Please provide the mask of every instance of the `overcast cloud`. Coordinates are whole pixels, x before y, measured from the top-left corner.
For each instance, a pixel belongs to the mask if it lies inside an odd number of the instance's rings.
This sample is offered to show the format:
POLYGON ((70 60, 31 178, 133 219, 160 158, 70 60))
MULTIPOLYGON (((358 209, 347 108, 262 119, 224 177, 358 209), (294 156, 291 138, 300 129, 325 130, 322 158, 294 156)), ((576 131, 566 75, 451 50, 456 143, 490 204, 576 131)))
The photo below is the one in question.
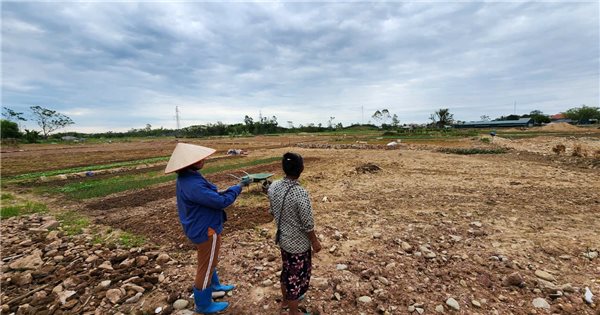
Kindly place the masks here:
POLYGON ((238 123, 246 116, 276 116, 281 126, 326 122, 332 116, 345 125, 368 120, 375 110, 386 108, 403 123, 426 122, 430 114, 440 108, 449 108, 457 120, 478 120, 482 114, 493 118, 513 113, 515 101, 518 114, 538 109, 550 115, 583 104, 599 106, 599 3, 595 1, 576 3, 463 2, 459 3, 192 3, 70 3, 2 2, 2 105, 17 111, 29 113, 29 106, 36 105, 56 110, 71 117, 77 123, 66 130, 86 131, 122 131, 146 126, 175 128, 175 106, 179 106, 182 127, 211 122, 238 123))

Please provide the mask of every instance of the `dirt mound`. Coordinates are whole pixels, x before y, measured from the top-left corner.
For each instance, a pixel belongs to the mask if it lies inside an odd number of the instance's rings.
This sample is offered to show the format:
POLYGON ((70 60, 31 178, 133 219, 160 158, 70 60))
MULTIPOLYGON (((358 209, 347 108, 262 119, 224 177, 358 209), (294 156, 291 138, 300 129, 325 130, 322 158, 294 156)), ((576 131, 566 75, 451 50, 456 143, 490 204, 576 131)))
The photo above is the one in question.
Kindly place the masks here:
POLYGON ((562 122, 560 123, 551 123, 547 125, 540 128, 541 130, 548 131, 581 131, 582 129, 580 128, 567 123, 562 122))
POLYGON ((382 168, 372 163, 368 163, 364 164, 355 168, 355 169, 357 172, 358 173, 363 173, 361 174, 368 173, 375 173, 381 170, 382 170, 382 168))

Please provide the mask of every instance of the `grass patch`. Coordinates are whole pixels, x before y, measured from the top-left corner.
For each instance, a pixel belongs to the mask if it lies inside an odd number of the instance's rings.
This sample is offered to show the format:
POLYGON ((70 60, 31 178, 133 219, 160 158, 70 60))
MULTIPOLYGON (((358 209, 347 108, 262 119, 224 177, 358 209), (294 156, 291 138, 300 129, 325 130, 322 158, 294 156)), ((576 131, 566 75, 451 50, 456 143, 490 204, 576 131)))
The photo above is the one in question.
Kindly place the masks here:
MULTIPOLYGON (((117 176, 105 179, 88 179, 80 182, 70 183, 60 187, 44 187, 38 188, 38 192, 60 193, 65 195, 70 198, 79 200, 106 196, 111 194, 134 189, 144 188, 153 185, 172 181, 176 178, 176 174, 165 175, 162 171, 153 171, 145 173, 132 175, 117 176)), ((280 156, 243 162, 241 163, 232 163, 205 167, 202 171, 204 175, 235 169, 269 163, 280 160, 280 156)))
POLYGON ((14 200, 15 198, 12 194, 6 193, 2 193, 1 196, 1 201, 7 201, 14 200))
POLYGON ((31 201, 27 201, 22 204, 16 204, 4 206, 0 209, 0 217, 4 219, 5 218, 36 213, 40 213, 47 212, 47 207, 45 204, 31 201))
POLYGON ((135 165, 153 163, 162 161, 166 161, 169 159, 169 155, 165 157, 158 157, 146 159, 129 161, 113 163, 109 164, 88 166, 56 170, 40 172, 29 173, 12 176, 4 178, 7 180, 20 180, 35 179, 44 176, 52 176, 56 175, 65 174, 75 173, 87 171, 94 171, 135 165))
POLYGON ((83 233, 83 229, 88 227, 90 223, 89 219, 73 211, 68 211, 57 215, 57 219, 61 222, 63 229, 67 235, 75 235, 83 233))
POLYGON ((125 232, 121 233, 118 240, 120 244, 128 248, 137 247, 142 246, 145 242, 145 238, 142 236, 136 235, 128 232, 125 232))
POLYGON ((468 155, 479 154, 502 154, 507 152, 507 150, 503 148, 449 148, 444 148, 439 150, 439 152, 454 154, 468 155))

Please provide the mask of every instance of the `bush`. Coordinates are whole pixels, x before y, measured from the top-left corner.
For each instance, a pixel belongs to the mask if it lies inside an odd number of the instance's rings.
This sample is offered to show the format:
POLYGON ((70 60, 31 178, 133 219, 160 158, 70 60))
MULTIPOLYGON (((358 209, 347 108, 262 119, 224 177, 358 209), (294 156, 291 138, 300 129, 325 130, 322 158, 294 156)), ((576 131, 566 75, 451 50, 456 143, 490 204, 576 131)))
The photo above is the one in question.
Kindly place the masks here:
POLYGON ((0 123, 0 133, 2 137, 3 140, 7 138, 9 138, 18 139, 22 137, 22 133, 19 130, 18 124, 1 118, 0 123))

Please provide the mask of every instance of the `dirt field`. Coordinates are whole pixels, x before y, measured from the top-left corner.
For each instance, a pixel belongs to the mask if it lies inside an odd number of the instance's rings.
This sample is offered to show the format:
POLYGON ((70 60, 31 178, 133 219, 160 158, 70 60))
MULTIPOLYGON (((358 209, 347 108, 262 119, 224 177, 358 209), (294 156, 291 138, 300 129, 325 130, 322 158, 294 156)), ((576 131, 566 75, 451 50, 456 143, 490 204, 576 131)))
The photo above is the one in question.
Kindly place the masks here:
MULTIPOLYGON (((510 150, 504 154, 457 155, 436 152, 440 144, 409 145, 397 150, 340 150, 287 147, 296 143, 323 139, 300 137, 246 139, 246 143, 219 144, 218 149, 225 150, 234 145, 250 148, 252 158, 278 156, 289 150, 301 153, 307 160, 301 182, 309 190, 313 204, 317 233, 322 240, 323 251, 315 256, 310 290, 301 305, 312 313, 325 314, 433 314, 442 307, 447 314, 600 314, 600 260, 597 256, 600 248, 600 161, 594 152, 600 151, 600 136, 593 134, 571 138, 549 136, 514 140, 497 138, 489 145, 475 139, 454 140, 450 147, 503 147, 510 150), (379 166, 381 171, 365 172, 356 171, 368 162, 379 166), (594 293, 594 304, 588 304, 582 298, 586 286, 594 293), (549 309, 534 307, 533 300, 543 297, 549 309), (566 145, 565 152, 557 154, 551 150, 558 144, 566 145), (446 303, 450 297, 458 303, 458 311, 446 303), (577 145, 585 154, 572 156, 577 145)), ((194 254, 182 233, 177 218, 173 182, 138 191, 130 191, 79 203, 59 199, 51 202, 51 208, 75 210, 88 216, 99 226, 109 226, 142 235, 168 253, 175 262, 163 268, 165 275, 171 279, 168 286, 146 291, 138 302, 102 310, 107 313, 137 309, 152 311, 158 306, 166 307, 173 302, 172 296, 188 299, 194 272, 194 254)), ((258 186, 248 188, 229 210, 219 267, 222 280, 237 284, 233 296, 224 298, 232 304, 226 314, 278 314, 279 287, 278 283, 279 251, 273 241, 275 226, 267 212, 268 202, 258 186)), ((150 142, 156 152, 144 156, 148 143, 135 144, 130 151, 127 143, 111 159, 100 154, 91 162, 82 157, 81 165, 170 154, 174 142, 150 142)), ((22 172, 27 150, 2 160, 3 174, 22 172)), ((278 162, 244 169, 249 172, 273 172, 275 180, 282 177, 278 162)), ((235 183, 228 171, 206 176, 221 188, 235 183)), ((53 149, 30 152, 33 159, 58 155, 53 149)), ((89 152, 112 152, 102 146, 84 149, 81 156, 90 156, 89 152)), ((75 314, 91 311, 89 306, 71 309, 75 314)), ((3 289, 3 300, 16 295, 3 289)), ((72 151, 72 159, 79 161, 78 152, 72 151)), ((217 146, 212 141, 200 144, 217 146)))

